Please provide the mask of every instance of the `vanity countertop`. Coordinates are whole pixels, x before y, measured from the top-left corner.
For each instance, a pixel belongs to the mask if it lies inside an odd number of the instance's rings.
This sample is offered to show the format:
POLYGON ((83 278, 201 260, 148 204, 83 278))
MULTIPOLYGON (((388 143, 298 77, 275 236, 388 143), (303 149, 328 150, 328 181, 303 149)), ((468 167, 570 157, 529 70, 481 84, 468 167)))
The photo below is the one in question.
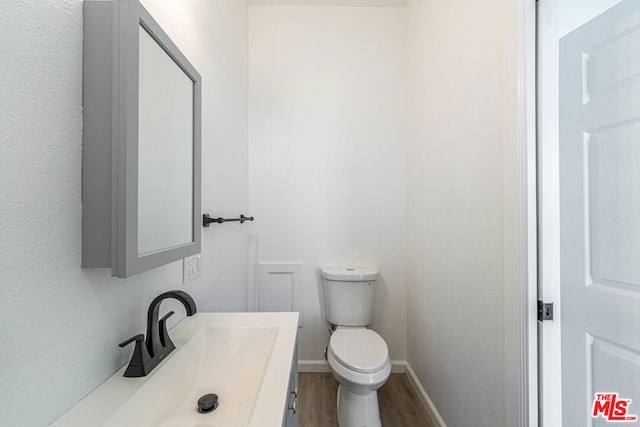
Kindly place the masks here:
POLYGON ((125 366, 108 379, 54 422, 52 426, 123 425, 207 425, 277 427, 281 426, 288 392, 289 376, 296 343, 298 323, 298 313, 198 313, 183 320, 169 332, 177 348, 146 377, 134 378, 123 377, 125 366), (226 410, 203 415, 197 413, 196 406, 191 397, 185 398, 194 388, 202 387, 203 380, 212 391, 218 387, 223 391, 220 395, 220 407, 226 403, 226 410), (225 357, 244 358, 244 367, 236 372, 224 372, 225 357), (242 402, 230 402, 233 392, 224 393, 225 387, 240 390, 255 388, 255 392, 250 392, 237 398, 242 402), (210 356, 201 348, 212 348, 209 352, 217 353, 215 339, 222 339, 220 354, 214 354, 215 363, 207 364, 202 359, 210 356), (223 370, 212 376, 210 382, 206 377, 211 374, 212 366, 223 370), (248 378, 243 379, 239 372, 252 372, 248 378), (231 407, 238 408, 236 419, 230 411, 231 407), (174 405, 174 400, 187 400, 174 405), (243 386, 245 380, 253 385, 243 386), (202 344, 206 338, 210 344, 202 344), (177 393, 174 398, 170 393, 177 393))

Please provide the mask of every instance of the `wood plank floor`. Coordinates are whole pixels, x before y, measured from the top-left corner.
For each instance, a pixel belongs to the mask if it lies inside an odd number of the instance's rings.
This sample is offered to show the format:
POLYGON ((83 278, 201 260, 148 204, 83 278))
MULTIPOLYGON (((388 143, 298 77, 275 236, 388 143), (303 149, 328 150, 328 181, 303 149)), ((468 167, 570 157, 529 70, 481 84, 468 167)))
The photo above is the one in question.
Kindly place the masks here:
MULTIPOLYGON (((381 417, 383 427, 434 427, 432 422, 405 374, 391 374, 389 379, 382 388, 378 391, 378 395, 381 417)), ((331 373, 299 373, 300 427, 338 427, 336 409, 336 403, 338 383, 331 373)))

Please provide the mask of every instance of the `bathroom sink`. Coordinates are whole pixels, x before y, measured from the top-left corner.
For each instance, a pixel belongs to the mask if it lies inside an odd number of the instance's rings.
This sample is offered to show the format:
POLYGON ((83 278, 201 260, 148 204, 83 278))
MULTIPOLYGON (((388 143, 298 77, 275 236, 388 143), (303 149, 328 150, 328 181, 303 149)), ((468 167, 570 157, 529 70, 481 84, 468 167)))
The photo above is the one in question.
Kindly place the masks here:
POLYGON ((298 313, 200 313, 185 319, 169 333, 177 348, 145 378, 123 378, 124 367, 55 422, 53 426, 84 426, 88 425, 123 426, 217 426, 280 426, 288 392, 289 374, 294 350, 298 313), (210 413, 202 414, 198 412, 198 398, 209 393, 216 393, 219 399, 217 409, 210 413))
POLYGON ((259 390, 266 365, 269 359, 278 328, 274 327, 251 327, 229 328, 213 327, 202 329, 193 336, 172 359, 168 360, 161 373, 150 378, 132 397, 119 412, 106 423, 107 426, 149 426, 195 425, 210 418, 215 418, 220 425, 247 425, 259 390), (208 393, 216 393, 220 400, 220 405, 210 417, 200 414, 195 409, 199 398, 208 393))

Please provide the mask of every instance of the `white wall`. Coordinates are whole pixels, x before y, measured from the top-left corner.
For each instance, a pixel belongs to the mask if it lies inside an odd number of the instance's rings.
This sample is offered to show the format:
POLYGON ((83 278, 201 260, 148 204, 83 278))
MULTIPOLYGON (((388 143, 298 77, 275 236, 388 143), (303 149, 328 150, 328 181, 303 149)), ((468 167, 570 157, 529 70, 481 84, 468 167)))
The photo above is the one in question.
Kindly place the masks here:
POLYGON ((405 90, 404 8, 288 6, 250 6, 249 11, 249 94, 250 198, 251 212, 257 217, 254 227, 258 240, 258 261, 303 261, 304 307, 304 325, 299 334, 299 358, 305 360, 324 360, 322 353, 328 342, 327 326, 323 316, 318 268, 328 265, 375 265, 380 271, 376 316, 373 326, 389 344, 392 359, 404 360, 406 355, 405 242, 405 90))
MULTIPOLYGON (((185 286, 181 285, 182 265, 178 262, 123 280, 112 279, 107 270, 84 270, 80 268, 82 115, 82 0, 4 0, 0 6, 0 90, 3 108, 0 116, 0 311, 4 317, 0 327, 0 425, 44 425, 56 418, 128 361, 132 349, 120 350, 117 343, 144 330, 147 305, 155 295, 172 288, 183 288, 194 296, 201 311, 246 310, 246 263, 247 243, 246 228, 234 224, 203 230, 203 277, 185 286)), ((147 7, 203 76, 203 211, 231 216, 247 210, 247 57, 247 9, 245 1, 227 0, 212 2, 201 0, 144 0, 147 7)), ((183 314, 179 304, 165 304, 183 314)))
MULTIPOLYGON (((183 52, 202 76, 202 212, 213 216, 236 217, 241 213, 248 214, 248 173, 247 116, 248 112, 247 7, 246 0, 141 0, 144 5, 183 52)), ((203 276, 197 283, 188 285, 191 293, 201 305, 203 311, 244 311, 247 307, 247 275, 248 224, 230 223, 202 229, 203 276)))
POLYGON ((505 347, 506 313, 505 298, 511 298, 515 269, 515 169, 515 59, 516 33, 514 2, 503 0, 474 1, 470 0, 410 0, 407 9, 408 71, 408 179, 407 183, 408 289, 408 361, 447 426, 493 426, 516 425, 506 411, 518 394, 507 396, 506 389, 511 390, 513 379, 505 366, 514 348, 505 347))

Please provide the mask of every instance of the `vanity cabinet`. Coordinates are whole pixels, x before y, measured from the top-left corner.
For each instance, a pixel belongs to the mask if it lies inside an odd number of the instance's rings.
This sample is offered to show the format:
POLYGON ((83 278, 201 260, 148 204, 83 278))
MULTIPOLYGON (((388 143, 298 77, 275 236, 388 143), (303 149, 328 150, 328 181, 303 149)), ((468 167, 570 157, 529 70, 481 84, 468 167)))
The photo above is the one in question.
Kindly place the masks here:
POLYGON ((84 0, 83 94, 82 268, 110 268, 113 276, 127 277, 200 252, 201 240, 201 76, 154 19, 137 0, 84 0))
POLYGON ((299 404, 298 381, 298 367, 297 346, 296 342, 296 348, 294 351, 289 380, 288 394, 287 401, 283 418, 283 427, 299 427, 299 404))

